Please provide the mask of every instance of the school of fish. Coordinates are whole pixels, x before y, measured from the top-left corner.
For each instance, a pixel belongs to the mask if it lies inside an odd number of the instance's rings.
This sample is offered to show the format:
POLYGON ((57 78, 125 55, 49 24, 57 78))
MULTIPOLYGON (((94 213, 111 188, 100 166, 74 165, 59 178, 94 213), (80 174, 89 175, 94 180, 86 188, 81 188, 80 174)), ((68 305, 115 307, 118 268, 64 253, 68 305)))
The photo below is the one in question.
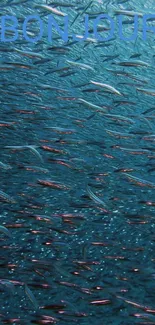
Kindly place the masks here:
MULTIPOLYGON (((33 0, 0 0, 1 16, 16 16, 18 20, 18 39, 13 42, 0 42, 0 105, 0 241, 0 293, 1 299, 0 324, 26 325, 35 324, 125 325, 140 324, 155 324, 155 148, 155 106, 154 102, 155 90, 154 70, 155 56, 154 52, 155 28, 155 18, 148 21, 147 41, 142 40, 143 15, 155 12, 154 2, 150 0, 139 0, 135 2, 131 0, 33 0), (43 20, 44 30, 42 38, 37 42, 32 43, 24 40, 22 27, 24 20, 28 15, 37 15, 43 20), (111 40, 101 41, 95 38, 93 24, 94 19, 101 14, 107 14, 115 21, 115 33, 111 40), (68 41, 64 42, 60 34, 54 28, 52 33, 53 39, 50 44, 47 35, 47 17, 50 13, 63 31, 64 17, 69 16, 69 34, 68 41), (138 16, 138 33, 135 41, 124 41, 119 39, 117 20, 119 15, 123 15, 123 34, 130 37, 134 30, 134 15, 138 16), (84 16, 89 15, 89 38, 82 40, 84 33, 84 16), (76 35, 77 39, 73 39, 72 34, 76 35)), ((100 37, 107 37, 110 31, 110 23, 103 18, 97 26, 100 37)), ((32 38, 38 34, 38 24, 33 20, 27 27, 27 35, 32 38)), ((6 37, 12 37, 13 33, 7 28, 6 37)))

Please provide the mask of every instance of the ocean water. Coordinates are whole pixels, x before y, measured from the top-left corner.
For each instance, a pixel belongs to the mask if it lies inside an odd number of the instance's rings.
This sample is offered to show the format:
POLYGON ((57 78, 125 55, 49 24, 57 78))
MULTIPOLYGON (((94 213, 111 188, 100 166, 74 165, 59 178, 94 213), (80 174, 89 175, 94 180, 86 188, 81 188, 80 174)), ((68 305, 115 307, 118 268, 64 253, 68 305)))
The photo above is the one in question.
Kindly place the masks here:
POLYGON ((0 215, 0 324, 49 324, 112 325, 155 324, 155 238, 154 231, 155 209, 155 106, 154 102, 155 90, 154 72, 155 54, 155 6, 152 0, 146 1, 110 0, 106 1, 70 0, 47 1, 1 0, 0 65, 1 78, 0 83, 0 215), (64 41, 64 34, 59 33, 58 26, 63 32, 65 15, 68 19, 68 41, 64 41), (42 31, 38 22, 32 20, 24 26, 24 21, 31 15, 39 16, 42 22, 42 31), (7 15, 15 17, 18 26, 11 30, 13 21, 3 19, 7 15), (56 23, 52 30, 48 27, 48 17, 50 13, 56 23), (88 15, 88 27, 89 35, 83 40, 79 37, 86 36, 86 15, 88 15), (42 32, 39 41, 31 41, 42 32), (109 19, 99 16, 104 14, 108 15, 109 19), (119 24, 120 14, 124 22, 119 24), (145 21, 145 15, 152 15, 145 21))

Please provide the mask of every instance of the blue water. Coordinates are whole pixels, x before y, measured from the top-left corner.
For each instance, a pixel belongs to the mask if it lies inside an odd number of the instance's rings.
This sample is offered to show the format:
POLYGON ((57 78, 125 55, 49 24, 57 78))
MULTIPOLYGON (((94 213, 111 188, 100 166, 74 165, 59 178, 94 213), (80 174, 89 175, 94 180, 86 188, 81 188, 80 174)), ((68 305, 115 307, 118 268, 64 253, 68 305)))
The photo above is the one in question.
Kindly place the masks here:
MULTIPOLYGON (((148 23, 147 40, 143 40, 144 23, 143 15, 155 13, 153 1, 105 1, 40 1, 0 0, 1 16, 12 15, 18 19, 18 38, 15 42, 0 42, 1 61, 0 100, 1 104, 0 131, 0 145, 1 149, 0 162, 0 246, 1 250, 0 269, 0 324, 79 324, 112 325, 155 324, 154 266, 155 258, 154 252, 155 184, 155 129, 154 125, 155 115, 154 99, 155 93, 154 70, 154 33, 155 23, 152 18, 148 23), (115 28, 113 38, 106 42, 99 42, 94 35, 93 22, 98 15, 106 13, 113 19, 115 28), (26 41, 23 36, 23 23, 26 17, 36 14, 43 20, 44 33, 40 41, 33 43, 26 41), (47 16, 51 13, 63 31, 63 13, 69 16, 69 39, 66 44, 57 31, 53 29, 53 42, 49 44, 47 32, 47 16), (134 26, 133 15, 138 14, 138 30, 135 39, 131 41, 120 40, 118 21, 118 14, 123 14, 123 32, 126 37, 132 36, 134 26), (89 14, 89 40, 74 42, 72 35, 84 35, 84 15, 89 14)), ((100 36, 107 37, 110 30, 110 23, 106 20, 100 20, 98 31, 100 36)), ((33 38, 39 31, 39 25, 33 22, 27 26, 28 37, 33 38)), ((12 38, 13 34, 8 27, 5 36, 12 38)))

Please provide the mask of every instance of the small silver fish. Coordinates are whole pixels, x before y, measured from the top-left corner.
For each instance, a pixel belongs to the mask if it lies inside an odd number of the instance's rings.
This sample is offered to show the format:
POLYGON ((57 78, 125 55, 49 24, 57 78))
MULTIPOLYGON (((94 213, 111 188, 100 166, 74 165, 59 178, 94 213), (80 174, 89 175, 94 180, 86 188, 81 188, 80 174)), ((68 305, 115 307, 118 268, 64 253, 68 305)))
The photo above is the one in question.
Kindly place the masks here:
POLYGON ((105 207, 105 203, 92 192, 89 186, 87 186, 87 191, 89 196, 94 202, 99 204, 105 207))
POLYGON ((5 201, 11 203, 16 203, 16 201, 10 196, 4 192, 2 191, 0 191, 0 198, 1 198, 5 201))
POLYGON ((8 237, 12 237, 12 236, 9 230, 5 227, 0 225, 0 232, 4 234, 8 237))
POLYGON ((39 306, 35 297, 34 296, 34 295, 27 285, 25 283, 25 292, 28 297, 32 303, 35 309, 39 309, 39 306))

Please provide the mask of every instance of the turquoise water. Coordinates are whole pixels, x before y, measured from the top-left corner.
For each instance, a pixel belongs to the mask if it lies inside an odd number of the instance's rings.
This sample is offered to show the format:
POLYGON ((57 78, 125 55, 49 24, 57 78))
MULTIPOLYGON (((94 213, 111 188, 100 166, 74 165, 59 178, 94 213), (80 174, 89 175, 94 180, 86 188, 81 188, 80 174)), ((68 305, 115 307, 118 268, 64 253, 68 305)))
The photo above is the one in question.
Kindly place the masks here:
MULTIPOLYGON (((0 42, 1 61, 0 100, 1 104, 0 133, 1 154, 0 161, 0 246, 1 250, 0 269, 0 291, 1 297, 0 324, 79 324, 112 325, 155 324, 154 265, 155 171, 155 129, 154 125, 155 115, 154 99, 155 93, 154 70, 154 34, 155 22, 151 18, 148 23, 147 40, 143 41, 144 22, 143 15, 155 13, 154 1, 104 1, 38 1, 0 0, 1 16, 12 15, 18 20, 18 40, 10 42, 0 42), (30 15, 38 15, 43 22, 44 32, 40 40, 34 43, 28 42, 23 38, 23 21, 30 15), (98 41, 94 34, 93 22, 101 14, 108 14, 114 22, 114 34, 111 40, 104 42, 98 41), (50 13, 63 31, 63 14, 69 15, 69 38, 67 44, 53 27, 53 42, 48 42, 47 18, 50 13), (126 37, 130 37, 134 29, 134 15, 138 15, 138 31, 134 41, 120 41, 118 17, 123 14, 123 32, 126 37), (73 40, 72 35, 84 35, 84 20, 87 13, 89 17, 89 38, 82 42, 73 40)), ((110 23, 106 20, 101 20, 98 27, 99 36, 107 37, 110 32, 110 23)), ((39 25, 33 22, 27 25, 27 36, 33 38, 39 33, 39 25)), ((12 38, 14 34, 9 29, 9 22, 5 37, 12 38)))

